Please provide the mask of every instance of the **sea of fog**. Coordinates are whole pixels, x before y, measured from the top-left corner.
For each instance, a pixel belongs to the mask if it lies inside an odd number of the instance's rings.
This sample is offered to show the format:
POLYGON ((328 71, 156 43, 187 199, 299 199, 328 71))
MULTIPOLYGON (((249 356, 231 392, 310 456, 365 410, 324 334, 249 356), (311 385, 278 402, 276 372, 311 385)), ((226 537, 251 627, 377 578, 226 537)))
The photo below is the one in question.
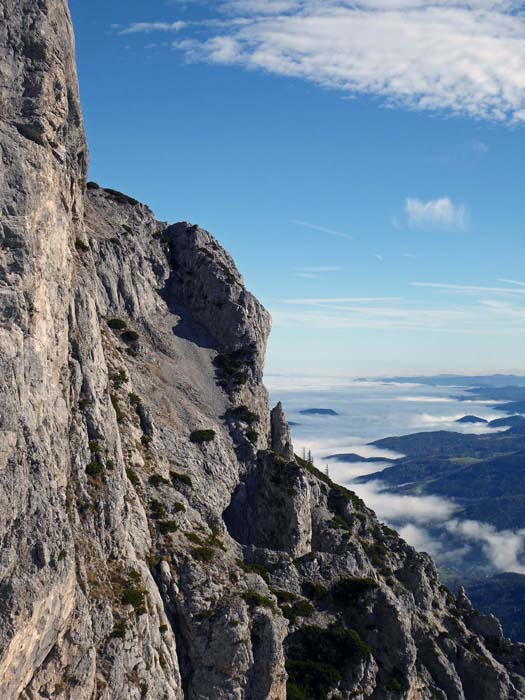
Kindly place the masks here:
POLYGON ((525 532, 498 531, 489 524, 461 519, 456 515, 458 508, 453 501, 442 497, 404 495, 387 492, 379 478, 368 484, 354 483, 358 476, 379 472, 390 465, 388 461, 401 455, 378 449, 368 443, 382 438, 424 431, 449 430, 478 434, 494 431, 481 424, 457 424, 458 419, 469 414, 490 420, 503 417, 490 402, 458 399, 466 394, 462 386, 437 387, 417 384, 362 381, 338 377, 287 376, 269 375, 265 379, 273 405, 281 400, 292 427, 295 452, 311 451, 318 468, 324 471, 327 467, 333 480, 350 488, 363 498, 368 506, 375 510, 380 519, 395 527, 410 544, 433 555, 442 568, 461 573, 470 572, 474 567, 484 573, 507 571, 525 574, 522 554, 525 549, 525 532), (365 457, 384 457, 384 462, 347 464, 325 459, 329 455, 352 452, 365 457), (334 410, 338 415, 303 415, 300 411, 319 408, 334 410))

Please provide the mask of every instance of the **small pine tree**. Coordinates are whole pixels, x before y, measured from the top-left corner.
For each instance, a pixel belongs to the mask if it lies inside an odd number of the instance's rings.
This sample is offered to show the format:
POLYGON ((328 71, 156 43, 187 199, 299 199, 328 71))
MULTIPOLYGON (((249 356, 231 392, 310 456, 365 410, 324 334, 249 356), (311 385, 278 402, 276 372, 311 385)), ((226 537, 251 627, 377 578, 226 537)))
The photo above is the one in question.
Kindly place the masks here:
POLYGON ((325 469, 325 474, 329 479, 330 475, 329 472, 329 468, 328 464, 326 464, 325 469))
POLYGON ((306 461, 307 459, 306 448, 303 447, 302 450, 302 457, 303 461, 306 461))
POLYGON ((313 455, 312 454, 311 450, 309 450, 308 453, 308 460, 307 460, 309 464, 313 465, 314 463, 313 455))

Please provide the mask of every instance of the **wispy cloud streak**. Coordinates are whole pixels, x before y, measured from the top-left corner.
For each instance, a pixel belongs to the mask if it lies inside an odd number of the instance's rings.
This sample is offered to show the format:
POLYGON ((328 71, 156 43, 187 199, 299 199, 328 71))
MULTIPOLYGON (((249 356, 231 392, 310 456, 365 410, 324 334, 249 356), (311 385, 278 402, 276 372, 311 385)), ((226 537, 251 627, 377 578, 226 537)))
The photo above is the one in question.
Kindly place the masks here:
POLYGON ((203 35, 189 37, 177 45, 189 59, 238 65, 248 69, 261 69, 275 74, 305 79, 326 87, 335 88, 351 94, 362 93, 382 96, 388 105, 398 105, 417 110, 442 110, 471 117, 515 123, 525 123, 525 20, 522 3, 512 1, 456 0, 326 0, 224 0, 208 7, 220 9, 230 20, 203 35))

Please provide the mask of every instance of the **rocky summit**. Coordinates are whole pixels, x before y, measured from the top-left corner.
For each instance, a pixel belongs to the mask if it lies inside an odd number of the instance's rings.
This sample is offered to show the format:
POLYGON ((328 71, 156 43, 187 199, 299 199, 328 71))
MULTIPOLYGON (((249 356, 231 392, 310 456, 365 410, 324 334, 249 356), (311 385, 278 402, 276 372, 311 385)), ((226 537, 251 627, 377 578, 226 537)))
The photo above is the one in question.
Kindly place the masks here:
POLYGON ((86 182, 87 156, 77 87, 73 34, 66 0, 0 0, 0 508, 0 699, 142 700, 517 700, 525 698, 525 647, 504 639, 497 619, 477 614, 462 590, 456 599, 441 584, 431 559, 408 546, 354 495, 294 455, 282 406, 270 412, 262 376, 270 316, 247 290, 231 258, 208 232, 187 223, 159 223, 147 207, 124 194, 86 182))

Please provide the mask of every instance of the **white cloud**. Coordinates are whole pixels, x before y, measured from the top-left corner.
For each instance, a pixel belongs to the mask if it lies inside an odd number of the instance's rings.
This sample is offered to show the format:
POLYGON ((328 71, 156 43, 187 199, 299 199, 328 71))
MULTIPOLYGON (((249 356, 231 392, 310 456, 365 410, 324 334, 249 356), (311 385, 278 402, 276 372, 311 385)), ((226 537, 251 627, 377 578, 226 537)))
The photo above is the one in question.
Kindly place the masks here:
POLYGON ((519 289, 503 287, 492 287, 476 285, 451 284, 447 283, 414 282, 412 282, 410 286, 423 287, 445 291, 446 291, 470 294, 474 293, 476 295, 481 293, 485 294, 508 295, 521 295, 525 294, 525 289, 519 289))
POLYGON ((155 32, 170 32, 177 33, 187 27, 187 23, 182 21, 177 21, 175 22, 138 22, 132 23, 125 27, 119 29, 119 35, 125 35, 143 33, 149 34, 155 32))
POLYGON ((436 228, 450 230, 463 231, 468 228, 468 214, 465 206, 461 204, 457 205, 453 203, 451 199, 447 197, 443 197, 435 200, 423 201, 416 198, 407 198, 405 204, 405 210, 409 226, 416 228, 436 228))
POLYGON ((387 105, 399 105, 418 110, 442 110, 471 117, 516 123, 525 122, 525 20, 522 2, 477 0, 354 0, 224 0, 210 7, 222 9, 232 19, 210 29, 208 36, 195 37, 179 45, 190 59, 237 64, 248 69, 260 69, 280 75, 297 77, 352 94, 360 93, 382 96, 387 105))
POLYGON ((324 274, 337 272, 343 269, 339 266, 314 266, 310 267, 302 267, 296 268, 294 275, 297 277, 309 279, 318 279, 324 275, 324 274))
POLYGON ((329 235, 349 240, 353 240, 353 236, 341 231, 313 224, 298 220, 294 220, 290 222, 298 226, 329 235))
POLYGON ((525 287, 525 282, 511 279, 499 279, 498 282, 514 285, 521 287, 525 287))
POLYGON ((391 522, 402 522, 411 521, 418 523, 445 522, 459 509, 456 505, 450 501, 437 496, 421 496, 401 495, 387 491, 385 486, 379 482, 370 482, 365 484, 352 483, 348 486, 359 495, 371 509, 375 511, 381 519, 391 522))
POLYGON ((459 535, 469 540, 480 543, 487 557, 498 570, 502 571, 525 574, 525 564, 521 558, 525 550, 525 530, 511 531, 507 530, 499 531, 491 525, 471 520, 453 520, 447 524, 446 528, 450 533, 459 535))

